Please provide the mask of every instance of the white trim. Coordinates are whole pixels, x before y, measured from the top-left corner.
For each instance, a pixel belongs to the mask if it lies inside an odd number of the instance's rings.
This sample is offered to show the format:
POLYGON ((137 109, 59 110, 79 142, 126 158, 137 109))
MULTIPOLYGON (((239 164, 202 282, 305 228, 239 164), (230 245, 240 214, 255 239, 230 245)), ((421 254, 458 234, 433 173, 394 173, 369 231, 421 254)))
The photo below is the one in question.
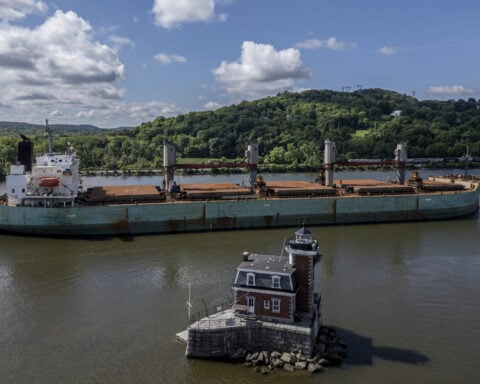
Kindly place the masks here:
POLYGON ((284 272, 279 272, 261 269, 249 269, 237 268, 237 271, 239 271, 247 273, 251 273, 264 274, 273 275, 290 276, 295 272, 296 268, 294 266, 292 272, 288 273, 284 272))
POLYGON ((238 291, 247 292, 267 294, 278 296, 292 297, 296 295, 296 293, 294 292, 288 292, 272 290, 262 289, 258 289, 246 287, 233 287, 233 291, 238 291))
POLYGON ((234 282, 236 283, 234 284, 239 284, 238 280, 239 278, 240 271, 238 269, 237 271, 234 282))

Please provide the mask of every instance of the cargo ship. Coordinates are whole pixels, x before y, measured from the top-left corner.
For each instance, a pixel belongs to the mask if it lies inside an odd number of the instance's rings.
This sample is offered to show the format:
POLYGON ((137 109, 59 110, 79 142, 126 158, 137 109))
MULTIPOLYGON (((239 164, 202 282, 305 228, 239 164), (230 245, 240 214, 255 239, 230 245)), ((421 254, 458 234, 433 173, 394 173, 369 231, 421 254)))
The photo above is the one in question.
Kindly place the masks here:
POLYGON ((247 146, 244 163, 238 164, 193 165, 177 164, 175 147, 166 141, 164 148, 164 174, 160 185, 124 186, 99 186, 83 190, 79 172, 80 162, 73 148, 69 148, 63 153, 53 153, 52 148, 52 137, 47 121, 48 153, 33 158, 33 142, 24 136, 18 144, 18 162, 11 165, 6 181, 6 194, 0 198, 0 231, 21 234, 53 236, 131 235, 138 234, 265 228, 306 225, 327 225, 361 223, 397 222, 452 219, 476 214, 479 204, 479 180, 472 178, 437 177, 423 180, 417 171, 409 179, 405 179, 406 143, 399 144, 395 152, 398 180, 391 182, 375 180, 334 180, 334 169, 336 154, 335 142, 325 140, 324 167, 315 181, 268 181, 258 174, 258 145, 255 141, 247 146), (174 171, 185 168, 213 168, 245 167, 250 177, 247 185, 231 183, 176 184, 174 171))

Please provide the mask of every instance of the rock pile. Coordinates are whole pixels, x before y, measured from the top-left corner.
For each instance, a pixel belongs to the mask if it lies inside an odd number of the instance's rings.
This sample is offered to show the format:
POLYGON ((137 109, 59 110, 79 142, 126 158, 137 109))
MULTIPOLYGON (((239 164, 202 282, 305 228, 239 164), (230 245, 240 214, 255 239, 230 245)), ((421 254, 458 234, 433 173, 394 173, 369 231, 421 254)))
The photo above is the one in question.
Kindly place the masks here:
POLYGON ((343 339, 337 336, 336 331, 333 327, 321 327, 318 338, 315 343, 315 351, 313 357, 307 357, 300 351, 281 352, 275 351, 266 351, 248 352, 244 349, 240 349, 230 356, 231 361, 243 362, 246 367, 254 367, 259 372, 266 374, 277 369, 284 369, 291 372, 298 370, 307 370, 312 373, 322 371, 327 367, 340 365, 347 356, 347 345, 343 339))

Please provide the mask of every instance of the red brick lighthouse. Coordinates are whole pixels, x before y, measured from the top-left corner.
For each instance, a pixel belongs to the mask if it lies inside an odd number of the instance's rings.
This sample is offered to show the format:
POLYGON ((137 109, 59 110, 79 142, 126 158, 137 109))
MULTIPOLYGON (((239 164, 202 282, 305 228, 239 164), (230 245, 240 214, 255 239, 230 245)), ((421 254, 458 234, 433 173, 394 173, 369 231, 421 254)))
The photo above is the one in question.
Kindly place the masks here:
POLYGON ((295 238, 288 241, 285 250, 288 254, 289 264, 296 269, 297 292, 296 299, 296 310, 297 314, 303 317, 314 318, 318 310, 320 299, 319 294, 316 294, 314 288, 314 271, 316 263, 320 260, 318 241, 313 239, 313 234, 304 226, 295 232, 295 238))

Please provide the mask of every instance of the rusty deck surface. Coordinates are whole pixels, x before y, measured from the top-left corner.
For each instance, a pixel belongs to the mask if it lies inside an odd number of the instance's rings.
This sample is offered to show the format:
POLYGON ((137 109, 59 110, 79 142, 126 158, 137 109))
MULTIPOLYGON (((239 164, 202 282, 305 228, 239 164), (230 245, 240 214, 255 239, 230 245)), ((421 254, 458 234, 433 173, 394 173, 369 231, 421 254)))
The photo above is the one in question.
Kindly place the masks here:
POLYGON ((204 198, 219 198, 223 196, 235 196, 252 195, 250 188, 239 186, 238 184, 225 182, 226 183, 213 183, 191 184, 182 184, 179 186, 181 191, 186 193, 187 198, 195 199, 204 198))
POLYGON ((324 186, 320 184, 306 181, 268 181, 270 182, 266 182, 266 186, 271 189, 277 189, 281 188, 285 189, 290 188, 313 189, 333 189, 330 187, 324 186))
POLYGON ((88 192, 91 198, 111 197, 126 196, 131 196, 154 195, 159 195, 160 191, 155 186, 151 185, 133 185, 129 186, 111 186, 95 187, 88 190, 88 192))
POLYGON ((442 182, 440 181, 430 180, 426 179, 428 180, 423 180, 423 186, 424 190, 429 191, 456 191, 463 190, 464 188, 461 184, 449 183, 442 182))
POLYGON ((249 190, 249 188, 240 186, 238 184, 227 182, 222 183, 214 183, 182 184, 179 185, 181 191, 206 191, 233 190, 249 190))
MULTIPOLYGON (((106 186, 89 188, 87 192, 87 199, 91 201, 114 200, 125 198, 142 199, 151 199, 156 200, 165 195, 154 185, 127 185, 125 186, 106 186)), ((186 197, 192 199, 207 198, 218 198, 230 196, 244 196, 253 194, 250 188, 229 182, 220 183, 184 184, 179 185, 181 191, 185 193, 186 197)), ((337 192, 335 188, 306 181, 268 181, 266 185, 272 196, 285 197, 300 195, 333 195, 337 192)), ((345 188, 351 188, 352 192, 361 194, 370 193, 414 193, 414 187, 406 185, 402 185, 385 181, 370 179, 347 180, 335 180, 336 185, 345 188)), ((428 192, 455 191, 463 189, 461 185, 425 179, 423 183, 424 190, 428 192)))
POLYGON ((309 196, 316 195, 316 196, 323 195, 332 195, 336 194, 335 188, 331 187, 325 186, 315 183, 304 181, 274 181, 272 182, 267 182, 266 185, 268 190, 272 193, 277 196, 283 196, 287 197, 290 196, 305 195, 309 196))
POLYGON ((345 187, 352 186, 380 186, 378 185, 384 186, 388 185, 388 186, 392 185, 396 185, 395 184, 385 181, 378 180, 372 179, 355 179, 351 180, 347 179, 342 179, 340 180, 334 180, 334 184, 339 185, 341 185, 345 187))
POLYGON ((357 186, 352 187, 354 191, 360 194, 371 193, 415 193, 415 188, 406 185, 390 184, 383 184, 385 185, 357 186))

